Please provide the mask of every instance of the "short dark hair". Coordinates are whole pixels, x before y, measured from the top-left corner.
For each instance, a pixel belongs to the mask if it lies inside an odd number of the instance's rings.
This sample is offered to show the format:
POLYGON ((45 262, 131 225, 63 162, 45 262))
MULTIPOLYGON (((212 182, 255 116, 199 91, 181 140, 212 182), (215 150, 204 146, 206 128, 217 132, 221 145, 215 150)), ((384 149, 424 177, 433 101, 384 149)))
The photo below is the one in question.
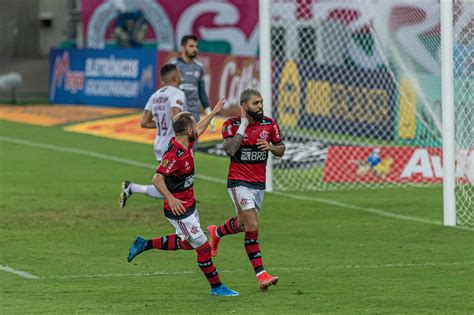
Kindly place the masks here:
POLYGON ((172 125, 175 134, 179 134, 182 133, 193 124, 193 117, 192 113, 188 112, 180 112, 173 118, 172 125))
POLYGON ((174 71, 177 71, 178 69, 176 65, 174 64, 165 64, 160 70, 160 75, 162 79, 166 78, 168 75, 174 71))
POLYGON ((250 100, 250 99, 252 96, 256 96, 261 97, 261 93, 257 90, 252 88, 248 88, 244 90, 243 90, 240 95, 240 104, 245 103, 250 100))
POLYGON ((186 35, 181 38, 181 46, 185 46, 187 44, 188 40, 193 40, 197 42, 198 40, 198 38, 194 35, 186 35))

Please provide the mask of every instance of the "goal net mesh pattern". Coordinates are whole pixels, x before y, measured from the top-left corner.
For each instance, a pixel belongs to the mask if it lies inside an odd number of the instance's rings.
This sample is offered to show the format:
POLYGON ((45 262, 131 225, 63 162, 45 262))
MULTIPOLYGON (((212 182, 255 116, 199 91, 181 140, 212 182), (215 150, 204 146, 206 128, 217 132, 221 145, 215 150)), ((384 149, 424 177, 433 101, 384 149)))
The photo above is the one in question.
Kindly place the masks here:
MULTIPOLYGON (((273 115, 281 126, 287 148, 284 158, 274 158, 273 178, 275 189, 303 191, 337 189, 372 188, 407 185, 440 185, 442 181, 441 91, 440 6, 437 0, 410 1, 348 0, 271 0, 271 43, 273 78, 273 115)), ((457 159, 457 205, 459 209, 459 221, 473 222, 473 128, 474 124, 473 101, 473 1, 455 1, 453 8, 454 32, 455 91, 457 159)))

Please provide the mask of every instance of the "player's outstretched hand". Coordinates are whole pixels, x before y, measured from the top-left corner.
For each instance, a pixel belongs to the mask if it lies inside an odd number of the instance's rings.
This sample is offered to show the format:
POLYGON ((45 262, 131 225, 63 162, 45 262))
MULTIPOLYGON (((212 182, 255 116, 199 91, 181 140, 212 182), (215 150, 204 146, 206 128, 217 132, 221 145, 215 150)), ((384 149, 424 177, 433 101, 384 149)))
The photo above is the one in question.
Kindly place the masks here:
POLYGON ((225 102, 225 98, 223 98, 219 100, 214 107, 213 110, 214 115, 218 115, 216 114, 220 113, 224 106, 225 102))
MULTIPOLYGON (((216 123, 214 117, 209 124, 210 130, 211 132, 215 132, 216 130, 216 123)), ((207 107, 205 110, 205 112, 206 116, 210 114, 211 114, 212 110, 210 107, 207 107)))
POLYGON ((168 203, 170 207, 173 214, 177 216, 180 215, 184 214, 186 211, 186 210, 183 204, 185 203, 185 202, 181 200, 174 197, 168 199, 168 203))
POLYGON ((262 150, 263 151, 270 151, 272 146, 268 141, 262 139, 258 139, 257 141, 257 145, 258 149, 262 150))

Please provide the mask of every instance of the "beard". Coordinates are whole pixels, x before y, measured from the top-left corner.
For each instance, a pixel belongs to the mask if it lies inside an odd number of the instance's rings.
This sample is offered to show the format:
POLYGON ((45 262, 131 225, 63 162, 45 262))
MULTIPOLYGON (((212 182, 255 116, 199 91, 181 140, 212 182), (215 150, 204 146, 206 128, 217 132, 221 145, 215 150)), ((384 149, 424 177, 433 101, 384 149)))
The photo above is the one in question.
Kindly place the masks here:
POLYGON ((193 141, 197 140, 198 136, 198 133, 197 132, 193 132, 193 134, 188 136, 188 138, 189 142, 193 142, 193 141))
POLYGON ((187 57, 192 59, 196 57, 197 56, 197 52, 186 52, 187 57))
POLYGON ((263 112, 259 113, 261 114, 255 112, 249 111, 247 111, 247 114, 251 117, 256 121, 260 121, 259 122, 263 119, 263 112))

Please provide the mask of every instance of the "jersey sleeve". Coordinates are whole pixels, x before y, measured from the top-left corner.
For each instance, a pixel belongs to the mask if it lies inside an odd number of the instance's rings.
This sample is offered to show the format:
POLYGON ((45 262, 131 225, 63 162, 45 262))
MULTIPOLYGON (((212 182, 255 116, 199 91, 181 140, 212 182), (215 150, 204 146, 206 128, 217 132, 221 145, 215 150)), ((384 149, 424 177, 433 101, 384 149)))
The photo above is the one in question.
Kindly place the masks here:
POLYGON ((144 110, 152 111, 152 97, 150 97, 147 102, 145 107, 144 110))
POLYGON ((156 171, 156 173, 163 174, 161 175, 167 176, 178 170, 178 159, 176 155, 171 153, 172 152, 167 152, 163 157, 162 161, 161 162, 156 171))
POLYGON ((183 107, 185 102, 185 97, 184 93, 174 93, 170 101, 170 108, 171 108, 175 107, 181 109, 179 110, 183 111, 183 107))
POLYGON ((222 127, 222 131, 221 129, 223 139, 230 138, 228 137, 232 137, 236 134, 235 133, 232 127, 232 121, 233 120, 229 119, 225 121, 222 127))
POLYGON ((283 141, 281 135, 280 129, 277 123, 275 122, 273 122, 271 129, 270 139, 273 144, 278 144, 282 142, 283 141))

